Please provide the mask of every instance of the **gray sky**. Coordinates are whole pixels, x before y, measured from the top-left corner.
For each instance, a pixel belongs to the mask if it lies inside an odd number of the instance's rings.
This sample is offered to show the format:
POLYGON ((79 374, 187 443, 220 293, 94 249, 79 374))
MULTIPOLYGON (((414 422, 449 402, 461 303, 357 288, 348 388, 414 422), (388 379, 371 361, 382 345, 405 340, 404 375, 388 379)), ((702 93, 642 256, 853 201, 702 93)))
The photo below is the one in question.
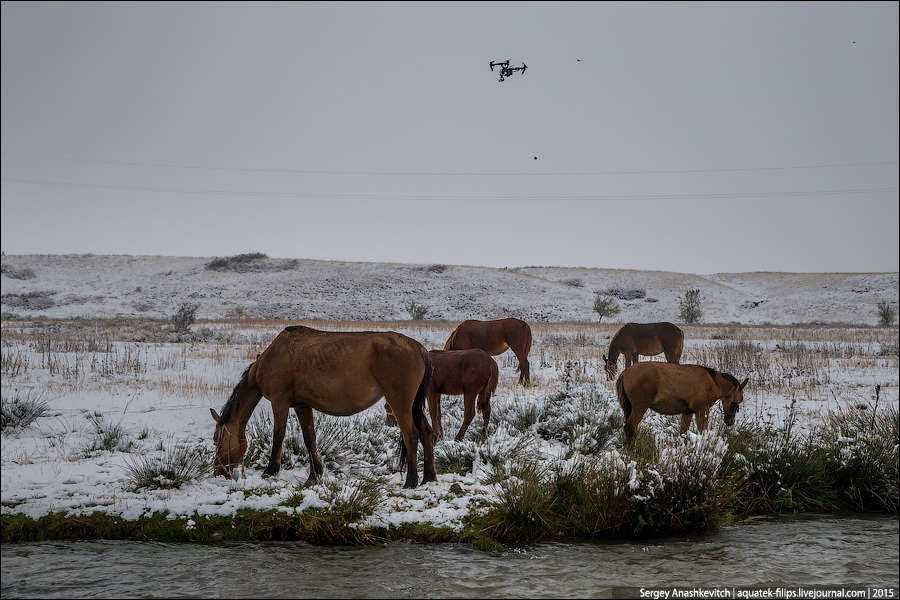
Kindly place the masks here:
POLYGON ((61 253, 216 256, 255 252, 286 258, 496 266, 576 266, 704 273, 758 271, 900 271, 898 23, 898 2, 802 3, 213 3, 4 3, 2 7, 2 249, 6 254, 61 253), (488 63, 506 60, 529 68, 500 82, 488 63))

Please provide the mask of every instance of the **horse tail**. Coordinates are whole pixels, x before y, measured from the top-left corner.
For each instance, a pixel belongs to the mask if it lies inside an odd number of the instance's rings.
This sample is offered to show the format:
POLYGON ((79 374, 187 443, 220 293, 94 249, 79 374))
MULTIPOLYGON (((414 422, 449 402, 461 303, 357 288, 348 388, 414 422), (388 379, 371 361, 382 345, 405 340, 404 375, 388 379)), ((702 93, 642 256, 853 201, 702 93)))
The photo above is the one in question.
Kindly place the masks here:
POLYGON ((499 380, 499 369, 493 358, 490 362, 490 374, 484 386, 478 395, 479 401, 479 408, 485 404, 489 403, 490 399, 495 391, 499 380))
POLYGON ((632 411, 632 404, 625 391, 623 377, 621 374, 616 381, 616 387, 619 404, 623 411, 625 421, 627 421, 632 411))
MULTIPOLYGON (((433 373, 433 361, 429 351, 422 349, 422 355, 425 366, 425 372, 416 393, 412 406, 413 423, 419 433, 420 438, 426 433, 420 425, 425 418, 425 413, 424 408, 433 373)), ((399 446, 399 468, 401 469, 406 466, 408 455, 401 431, 399 446)))

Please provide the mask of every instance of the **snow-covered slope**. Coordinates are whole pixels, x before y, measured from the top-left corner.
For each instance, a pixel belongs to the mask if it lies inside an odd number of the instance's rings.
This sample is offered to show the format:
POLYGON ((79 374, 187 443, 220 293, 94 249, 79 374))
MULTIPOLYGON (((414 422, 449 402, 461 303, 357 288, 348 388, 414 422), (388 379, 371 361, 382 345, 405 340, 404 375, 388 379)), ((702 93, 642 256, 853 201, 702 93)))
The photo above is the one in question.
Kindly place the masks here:
POLYGON ((549 267, 494 268, 470 266, 367 263, 261 258, 240 261, 218 260, 225 267, 213 270, 213 257, 182 257, 99 255, 2 255, 2 312, 4 316, 63 318, 133 316, 171 318, 183 303, 198 304, 197 318, 251 317, 340 320, 390 320, 411 318, 406 307, 412 302, 429 307, 425 318, 454 321, 515 316, 535 322, 596 321, 598 316, 592 309, 597 292, 615 297, 622 311, 603 322, 679 321, 679 302, 690 288, 701 292, 702 323, 781 324, 825 323, 878 324, 877 304, 881 299, 898 304, 899 273, 722 273, 704 276, 669 272, 549 267))

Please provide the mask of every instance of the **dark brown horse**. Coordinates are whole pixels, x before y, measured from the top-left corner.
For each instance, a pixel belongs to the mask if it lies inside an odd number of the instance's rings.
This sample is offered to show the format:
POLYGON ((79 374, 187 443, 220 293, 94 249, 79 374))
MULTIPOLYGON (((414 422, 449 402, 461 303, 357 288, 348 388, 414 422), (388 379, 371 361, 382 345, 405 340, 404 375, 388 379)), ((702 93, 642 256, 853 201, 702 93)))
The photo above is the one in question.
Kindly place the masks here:
POLYGON ((436 349, 430 351, 434 364, 434 369, 427 397, 432 427, 438 439, 444 437, 441 422, 442 415, 440 403, 441 395, 464 395, 464 413, 462 425, 455 439, 461 441, 474 417, 477 397, 477 407, 483 418, 482 434, 486 435, 491 410, 490 399, 498 384, 499 370, 496 362, 489 354, 479 349, 445 351, 436 349))
POLYGON ((652 361, 634 364, 623 371, 616 383, 618 399, 624 414, 624 433, 629 442, 634 440, 638 424, 648 409, 667 415, 682 414, 680 432, 685 433, 689 428, 692 416, 696 414, 697 428, 700 433, 706 428, 709 412, 713 404, 721 398, 723 404, 725 426, 733 424, 743 398, 743 390, 749 379, 740 382, 732 375, 699 365, 685 365, 652 361))
POLYGON ((263 395, 271 402, 274 419, 273 443, 270 461, 263 474, 266 478, 278 472, 289 409, 293 408, 298 418, 310 460, 309 483, 315 482, 324 470, 316 449, 313 410, 335 416, 349 416, 367 409, 383 397, 396 415, 402 436, 399 458, 409 464, 404 488, 413 488, 418 484, 417 465, 417 445, 421 441, 424 453, 424 473, 422 483, 436 480, 433 450, 433 433, 424 413, 424 405, 433 367, 431 357, 425 348, 414 340, 396 332, 325 332, 302 326, 291 326, 282 331, 245 372, 219 415, 210 409, 216 424, 214 439, 217 453, 215 475, 230 476, 234 467, 242 461, 247 449, 246 425, 263 395))
POLYGON ((531 348, 532 340, 531 327, 525 322, 514 317, 490 321, 466 320, 455 329, 444 346, 443 350, 459 350, 477 348, 482 350, 493 356, 500 355, 508 349, 512 350, 518 360, 519 382, 527 386, 530 380, 530 372, 529 363, 527 358, 531 348))
MULTIPOLYGON (((434 369, 427 396, 428 403, 435 440, 443 438, 442 415, 440 400, 442 395, 464 395, 464 416, 462 425, 455 439, 461 441, 475 415, 476 404, 483 417, 482 435, 486 435, 490 414, 490 398, 496 389, 499 377, 499 369, 493 358, 485 352, 479 349, 453 351, 433 350, 429 351, 434 363, 434 369)), ((396 420, 393 416, 390 407, 386 405, 387 417, 386 421, 389 426, 396 425, 396 420)))
POLYGON ((603 355, 608 380, 614 380, 618 370, 617 363, 620 353, 624 356, 626 368, 639 361, 639 356, 654 356, 664 352, 667 363, 679 363, 682 355, 684 335, 682 330, 670 322, 646 323, 628 323, 622 326, 611 340, 608 352, 610 356, 603 355))

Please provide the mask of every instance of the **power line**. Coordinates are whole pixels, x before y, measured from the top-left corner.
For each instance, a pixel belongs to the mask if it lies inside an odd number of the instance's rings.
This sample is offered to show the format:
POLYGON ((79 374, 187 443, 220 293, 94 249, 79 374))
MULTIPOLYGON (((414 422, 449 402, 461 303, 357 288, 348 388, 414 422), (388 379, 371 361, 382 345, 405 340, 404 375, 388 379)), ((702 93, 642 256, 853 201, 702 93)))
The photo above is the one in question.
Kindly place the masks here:
POLYGON ((392 195, 279 192, 218 190, 187 188, 174 188, 120 185, 91 184, 8 178, 1 178, 1 182, 76 188, 107 189, 111 190, 209 195, 271 197, 280 198, 318 198, 341 199, 384 200, 505 201, 548 201, 581 200, 589 201, 654 199, 667 200, 702 199, 728 199, 751 198, 791 197, 862 194, 896 193, 900 188, 881 188, 838 190, 820 190, 771 192, 695 194, 633 195, 588 195, 578 196, 570 195, 548 196, 493 196, 475 195, 471 196, 449 195, 392 195))
POLYGON ((486 173, 448 172, 399 172, 377 171, 345 171, 249 168, 243 167, 219 167, 150 163, 63 158, 15 154, 7 154, 2 157, 34 159, 107 165, 184 169, 244 172, 347 175, 432 176, 485 176, 558 175, 632 175, 740 172, 777 171, 896 165, 898 161, 795 166, 771 167, 758 167, 715 169, 665 170, 647 171, 613 171, 540 173, 508 172, 486 173))

